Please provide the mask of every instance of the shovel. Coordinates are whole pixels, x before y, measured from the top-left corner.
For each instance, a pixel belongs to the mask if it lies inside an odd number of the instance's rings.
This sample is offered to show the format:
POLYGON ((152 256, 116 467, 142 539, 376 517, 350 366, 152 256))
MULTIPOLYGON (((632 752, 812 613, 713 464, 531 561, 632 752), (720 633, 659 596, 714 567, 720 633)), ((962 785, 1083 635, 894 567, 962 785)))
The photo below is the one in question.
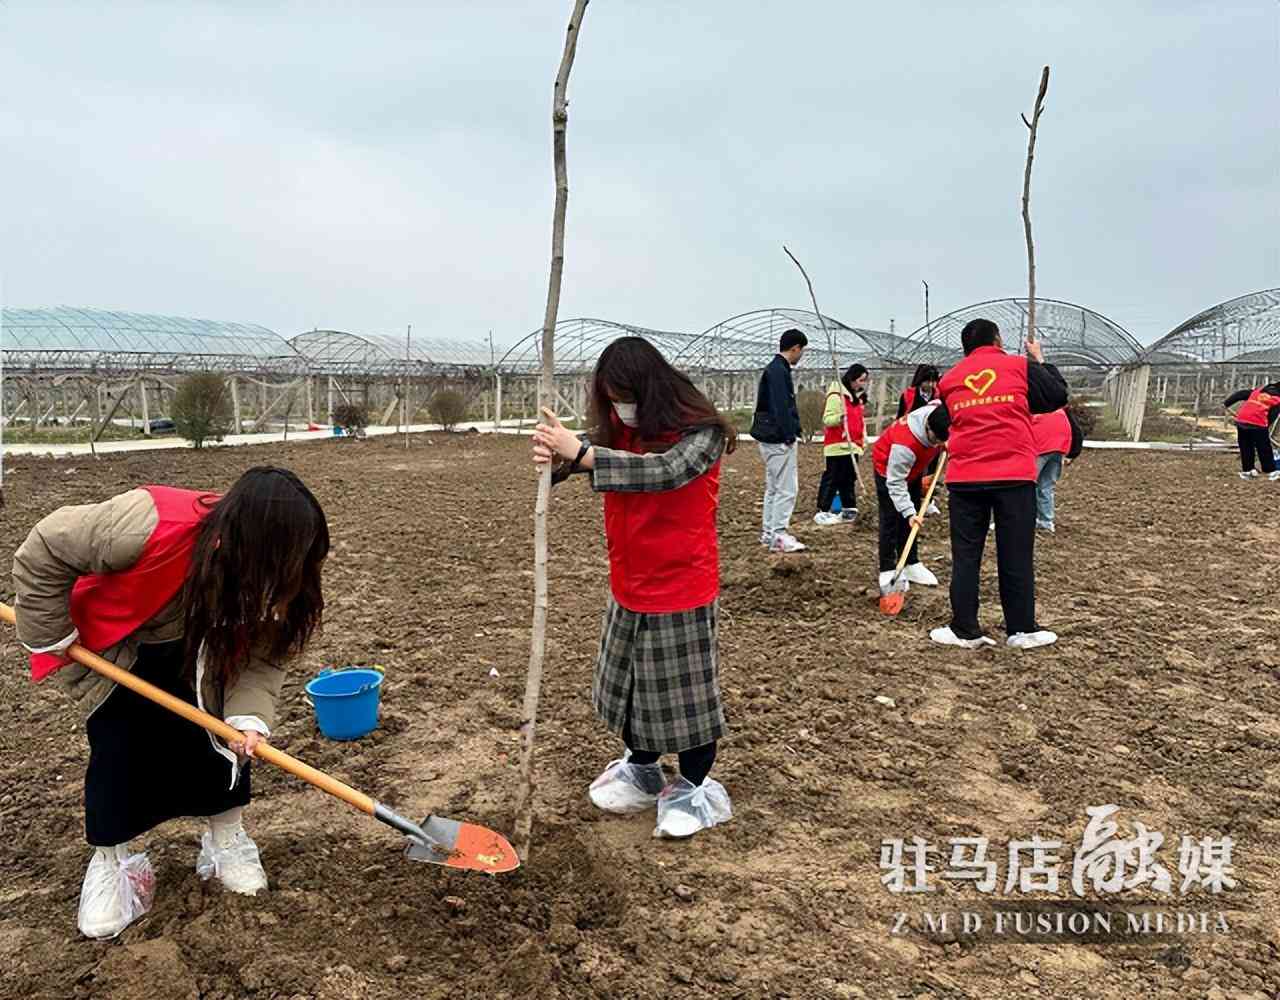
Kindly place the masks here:
MULTIPOLYGON (((410 839, 405 853, 409 859, 494 874, 512 871, 520 865, 516 852, 502 835, 485 827, 433 815, 416 824, 365 794, 262 741, 254 749, 254 756, 275 765, 399 831, 410 839)), ((235 741, 241 738, 240 732, 213 716, 139 678, 77 644, 73 644, 66 652, 71 659, 175 713, 226 741, 235 741)), ((0 619, 15 625, 15 614, 10 606, 0 603, 0 619)))
POLYGON ((895 574, 889 584, 882 586, 879 601, 880 612, 888 616, 897 616, 903 609, 905 602, 905 583, 903 575, 906 562, 936 488, 942 476, 948 453, 944 451, 917 513, 916 523, 912 527, 904 545, 897 564, 895 574))

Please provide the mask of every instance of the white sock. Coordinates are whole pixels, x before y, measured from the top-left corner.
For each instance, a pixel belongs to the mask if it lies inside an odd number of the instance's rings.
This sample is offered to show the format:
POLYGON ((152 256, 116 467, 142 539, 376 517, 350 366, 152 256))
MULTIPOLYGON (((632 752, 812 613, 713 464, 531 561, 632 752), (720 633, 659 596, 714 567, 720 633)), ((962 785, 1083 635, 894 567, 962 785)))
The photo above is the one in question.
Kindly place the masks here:
POLYGON ((219 848, 225 848, 231 846, 237 835, 242 829, 242 807, 236 807, 216 815, 208 817, 213 841, 215 846, 219 848))

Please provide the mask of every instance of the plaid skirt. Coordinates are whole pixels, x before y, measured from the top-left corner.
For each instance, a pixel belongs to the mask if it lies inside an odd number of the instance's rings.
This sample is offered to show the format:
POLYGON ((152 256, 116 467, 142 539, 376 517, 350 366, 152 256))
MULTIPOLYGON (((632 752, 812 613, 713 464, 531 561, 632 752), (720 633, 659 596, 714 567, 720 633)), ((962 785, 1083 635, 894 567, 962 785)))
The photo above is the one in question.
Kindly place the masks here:
POLYGON ((718 630, 718 600, 686 611, 645 615, 622 607, 610 595, 593 682, 593 707, 610 731, 621 737, 629 730, 633 749, 662 753, 673 753, 706 745, 721 738, 726 729, 718 676, 717 640, 718 630))

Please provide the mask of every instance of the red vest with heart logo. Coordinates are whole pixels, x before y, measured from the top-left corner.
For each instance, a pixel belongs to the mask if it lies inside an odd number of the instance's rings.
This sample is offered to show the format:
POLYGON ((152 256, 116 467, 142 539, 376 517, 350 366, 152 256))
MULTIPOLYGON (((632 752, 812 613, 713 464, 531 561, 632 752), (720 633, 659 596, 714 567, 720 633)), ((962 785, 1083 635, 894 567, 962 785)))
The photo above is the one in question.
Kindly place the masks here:
POLYGON ((908 415, 896 420, 877 438, 872 453, 873 467, 876 474, 882 477, 886 476, 889 457, 894 445, 901 445, 910 449, 915 456, 915 462, 906 479, 910 483, 922 478, 929 465, 940 451, 940 447, 933 447, 920 443, 908 425, 908 415))
MULTIPOLYGON (((628 610, 649 614, 683 611, 707 605, 719 595, 718 537, 716 524, 720 467, 718 460, 710 470, 678 489, 658 492, 606 492, 604 498, 604 521, 610 565, 610 583, 614 600, 628 610)), ((619 449, 639 453, 646 451, 630 428, 625 428, 616 440, 619 449)))
POLYGON ((1009 354, 994 345, 976 349, 945 374, 939 384, 939 395, 950 414, 951 428, 948 448, 950 455, 947 478, 952 484, 1021 481, 1034 481, 1037 475, 1035 446, 1027 394, 1028 386, 1027 361, 1023 356, 1009 354))
POLYGON ((1246 401, 1241 404, 1235 416, 1236 424, 1266 428, 1268 424, 1268 417, 1271 407, 1280 406, 1280 397, 1270 395, 1262 389, 1256 389, 1250 395, 1246 401))

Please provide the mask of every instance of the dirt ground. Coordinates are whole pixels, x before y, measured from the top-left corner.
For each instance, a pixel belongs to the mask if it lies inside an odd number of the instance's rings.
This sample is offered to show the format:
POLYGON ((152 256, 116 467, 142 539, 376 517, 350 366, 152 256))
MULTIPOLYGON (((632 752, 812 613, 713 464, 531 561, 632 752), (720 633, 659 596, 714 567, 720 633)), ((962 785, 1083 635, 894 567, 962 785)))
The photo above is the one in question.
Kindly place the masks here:
MULTIPOLYGON (((927 628, 946 621, 949 562, 943 520, 931 520, 922 553, 945 587, 912 590, 901 619, 883 619, 874 603, 874 498, 855 527, 812 525, 821 448, 804 449, 796 533, 812 547, 804 556, 769 557, 758 547, 759 457, 750 444, 726 461, 722 487, 722 680, 731 728, 715 772, 733 796, 734 820, 684 843, 651 840, 652 816, 603 817, 586 801, 586 785, 619 748, 592 716, 588 692, 607 580, 599 501, 581 480, 558 488, 553 503, 550 634, 538 743, 540 787, 533 857, 522 871, 497 879, 406 863, 390 830, 259 764, 248 825, 260 844, 272 891, 252 900, 227 894, 195 876, 196 822, 169 823, 144 838, 159 875, 154 911, 111 943, 80 939, 74 921, 87 850, 82 839, 83 728, 54 684, 31 687, 10 629, 3 631, 0 696, 0 997, 378 1000, 459 997, 1214 998, 1280 997, 1280 720, 1276 720, 1280 485, 1237 480, 1233 456, 1089 451, 1060 485, 1058 535, 1037 540, 1041 622, 1062 634, 1059 646, 1029 653, 948 651, 929 644, 927 628), (1119 804, 1122 834, 1137 820, 1168 837, 1158 859, 1175 874, 1180 835, 1232 837, 1237 886, 1221 895, 1162 896, 1139 888, 1108 899, 1133 907, 1225 914, 1230 931, 1087 942, 925 932, 922 911, 991 911, 996 904, 1032 905, 1041 897, 984 895, 965 883, 944 883, 926 898, 891 894, 880 881, 881 839, 988 836, 1003 888, 1005 844, 1035 835, 1065 841, 1064 890, 1090 805, 1119 804), (902 933, 891 934, 899 911, 911 915, 902 933)), ((444 434, 415 438, 408 452, 391 440, 144 453, 73 461, 10 460, 0 521, 0 566, 39 517, 59 504, 93 501, 146 481, 224 489, 244 467, 271 461, 296 468, 326 506, 335 545, 326 573, 327 627, 292 674, 276 743, 411 815, 437 811, 510 830, 531 603, 533 477, 519 438, 444 434), (301 684, 322 667, 374 663, 388 671, 381 729, 355 744, 324 741, 301 697, 301 684)), ((984 622, 1000 626, 992 557, 984 575, 984 622)))

